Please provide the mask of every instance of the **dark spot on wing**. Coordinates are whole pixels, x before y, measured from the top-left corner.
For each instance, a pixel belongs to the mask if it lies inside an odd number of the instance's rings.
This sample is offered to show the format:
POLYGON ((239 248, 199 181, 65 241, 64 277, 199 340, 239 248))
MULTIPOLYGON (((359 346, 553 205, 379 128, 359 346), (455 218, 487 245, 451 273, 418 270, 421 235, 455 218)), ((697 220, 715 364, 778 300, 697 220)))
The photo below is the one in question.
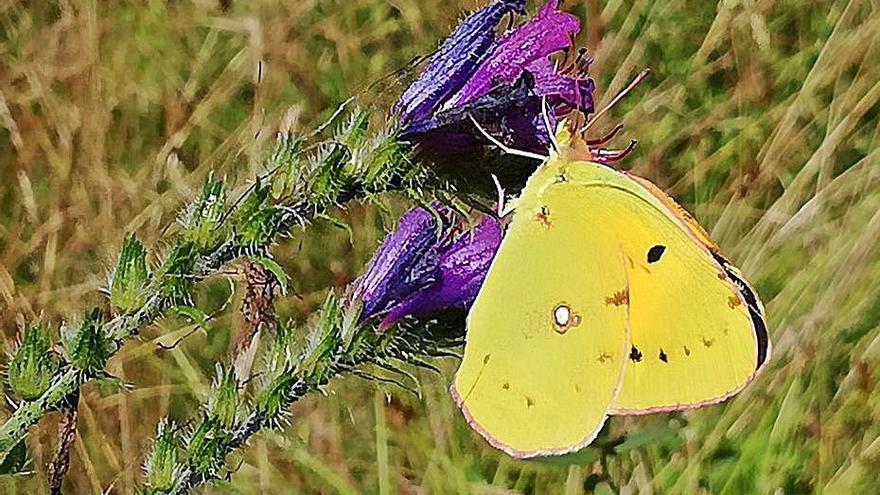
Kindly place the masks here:
POLYGON ((528 407, 532 407, 535 405, 535 401, 530 397, 529 396, 525 396, 526 402, 528 407))
POLYGON ((510 384, 506 382, 502 385, 502 388, 505 390, 509 390, 510 386, 510 384))
POLYGON ((702 342, 705 347, 709 348, 714 344, 715 340, 716 339, 708 339, 708 340, 704 337, 700 337, 702 338, 702 342))
POLYGON ((486 354, 483 359, 484 364, 488 364, 491 355, 490 354, 486 354))
POLYGON ((666 247, 663 245, 655 245, 649 249, 647 255, 647 259, 648 263, 654 263, 659 261, 665 251, 666 247))
POLYGON ((662 362, 667 363, 668 363, 668 359, 666 354, 662 348, 661 348, 659 352, 659 358, 662 362))
POLYGON ((602 353, 602 354, 598 356, 598 360, 599 362, 604 364, 606 361, 610 360, 612 356, 609 354, 605 352, 602 353))
POLYGON ((734 309, 742 304, 740 298, 735 295, 731 295, 728 299, 728 306, 732 309, 734 309))
POLYGON ((689 348, 687 346, 683 346, 683 349, 686 356, 689 356, 691 352, 689 348))
POLYGON ((628 357, 633 362, 640 362, 642 359, 643 355, 636 346, 631 346, 631 351, 628 357))

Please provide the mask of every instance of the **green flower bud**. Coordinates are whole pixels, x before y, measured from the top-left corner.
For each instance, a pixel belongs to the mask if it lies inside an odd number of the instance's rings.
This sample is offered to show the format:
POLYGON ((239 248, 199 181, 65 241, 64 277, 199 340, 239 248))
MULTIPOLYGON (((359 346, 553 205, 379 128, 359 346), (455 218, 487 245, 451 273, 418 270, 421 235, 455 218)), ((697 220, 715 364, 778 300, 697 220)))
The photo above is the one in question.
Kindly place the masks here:
POLYGON ((270 186, 257 182, 254 187, 247 195, 232 215, 231 222, 237 242, 242 245, 262 246, 270 243, 278 232, 284 215, 283 210, 272 205, 269 200, 270 186))
POLYGON ((147 473, 147 485, 156 493, 169 492, 174 487, 178 473, 178 459, 179 453, 174 424, 169 424, 162 420, 158 426, 157 435, 151 456, 148 460, 145 469, 147 473))
POLYGON ((112 276, 110 295, 111 304, 118 310, 125 313, 136 311, 145 305, 147 297, 147 288, 149 281, 149 275, 146 262, 146 250, 138 239, 131 234, 125 239, 116 269, 112 276))
POLYGON ((187 452, 190 464, 194 467, 195 471, 200 474, 207 474, 214 473, 220 467, 225 456, 225 450, 223 449, 224 437, 219 435, 215 428, 216 423, 211 417, 203 417, 203 421, 199 425, 193 433, 187 445, 187 452))
POLYGON ((214 386, 214 395, 213 402, 210 406, 210 415, 222 428, 229 430, 235 425, 238 412, 239 402, 240 402, 236 378, 232 366, 227 369, 222 365, 218 363, 216 367, 216 374, 214 386))
POLYGON ((192 277, 196 262, 197 255, 194 244, 190 241, 176 243, 158 270, 157 275, 160 283, 158 289, 160 295, 171 305, 188 305, 191 298, 191 293, 194 285, 192 277))
POLYGON ((76 329, 62 334, 63 343, 72 364, 78 369, 92 373, 103 369, 114 349, 113 341, 104 333, 102 325, 102 315, 100 310, 96 308, 87 313, 76 329))
POLYGON ((278 133, 275 149, 268 162, 267 169, 279 171, 273 175, 273 181, 271 186, 273 197, 280 198, 292 195, 303 186, 301 179, 302 167, 302 157, 300 153, 303 140, 291 134, 278 133))
POLYGON ((33 400, 41 396, 48 388, 60 365, 59 360, 50 350, 52 344, 50 331, 47 327, 40 325, 25 325, 22 331, 21 341, 9 365, 8 376, 8 382, 15 395, 26 401, 33 400))
POLYGON ((222 224, 226 209, 226 195, 224 185, 221 181, 214 180, 211 174, 203 185, 201 197, 188 208, 183 217, 182 221, 185 237, 193 243, 198 252, 208 252, 222 242, 225 236, 222 224))

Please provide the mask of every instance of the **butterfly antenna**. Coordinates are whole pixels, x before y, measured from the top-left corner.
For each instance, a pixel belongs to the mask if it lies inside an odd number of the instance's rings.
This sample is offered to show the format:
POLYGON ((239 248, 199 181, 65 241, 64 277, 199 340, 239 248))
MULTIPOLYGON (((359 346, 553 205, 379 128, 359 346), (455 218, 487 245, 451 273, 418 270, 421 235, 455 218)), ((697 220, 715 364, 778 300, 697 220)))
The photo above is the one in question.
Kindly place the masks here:
POLYGON ((550 158, 539 154, 517 149, 511 148, 504 144, 494 137, 489 134, 476 120, 470 113, 468 117, 479 131, 491 142, 505 153, 541 161, 545 161, 550 158))
POLYGON ((597 146, 602 145, 608 142, 612 139, 624 128, 624 124, 618 124, 607 134, 600 138, 586 141, 587 145, 592 146, 597 146))
POLYGON ((650 73, 650 69, 646 68, 625 88, 613 98, 609 104, 604 107, 594 115, 592 119, 589 120, 581 131, 585 132, 601 117, 626 95, 647 77, 650 73))
POLYGON ((542 108, 542 116, 544 125, 554 152, 559 153, 559 144, 556 139, 555 132, 550 122, 547 101, 546 96, 543 96, 541 100, 542 108))
POLYGON ((632 140, 626 148, 622 150, 609 150, 601 149, 597 150, 595 160, 601 163, 613 163, 621 160, 630 154, 635 148, 637 144, 637 140, 632 140))

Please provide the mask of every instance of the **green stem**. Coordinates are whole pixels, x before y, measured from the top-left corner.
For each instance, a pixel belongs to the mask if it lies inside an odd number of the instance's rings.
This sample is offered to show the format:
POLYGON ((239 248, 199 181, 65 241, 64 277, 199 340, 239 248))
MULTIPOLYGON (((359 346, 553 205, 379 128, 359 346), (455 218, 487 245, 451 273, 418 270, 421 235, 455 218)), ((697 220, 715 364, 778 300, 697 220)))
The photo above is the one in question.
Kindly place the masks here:
MULTIPOLYGON (((333 206, 353 199, 366 198, 384 191, 411 188, 413 183, 424 179, 423 170, 407 159, 405 146, 397 144, 394 133, 384 133, 372 140, 366 138, 366 120, 361 118, 352 120, 328 141, 336 152, 308 158, 300 156, 299 149, 289 141, 279 141, 279 148, 269 161, 270 176, 262 178, 269 181, 277 173, 290 173, 293 169, 299 185, 271 203, 284 210, 282 215, 257 233, 258 244, 243 245, 230 238, 203 254, 188 268, 173 272, 174 277, 198 282, 233 260, 243 257, 265 254, 268 245, 297 226, 305 226, 333 206), (359 161, 350 163, 351 157, 357 157, 359 161), (387 152, 389 145, 395 153, 387 152)), ((89 372, 66 365, 59 370, 48 389, 36 400, 23 402, 0 427, 0 460, 22 440, 30 428, 49 412, 57 410, 62 401, 84 383, 101 375, 101 371, 89 372)), ((137 311, 120 315, 101 325, 102 334, 108 337, 111 345, 106 356, 111 358, 126 341, 163 315, 177 301, 158 294, 164 279, 154 279, 151 288, 154 295, 137 311)), ((245 192, 240 201, 228 206, 221 221, 228 221, 241 205, 257 194, 252 186, 245 192)), ((180 237, 171 237, 181 243, 180 237)))
POLYGON ((35 400, 22 403, 15 412, 0 428, 0 452, 4 455, 22 440, 30 427, 49 411, 56 409, 67 396, 88 380, 87 376, 79 370, 68 368, 63 371, 43 394, 35 400))

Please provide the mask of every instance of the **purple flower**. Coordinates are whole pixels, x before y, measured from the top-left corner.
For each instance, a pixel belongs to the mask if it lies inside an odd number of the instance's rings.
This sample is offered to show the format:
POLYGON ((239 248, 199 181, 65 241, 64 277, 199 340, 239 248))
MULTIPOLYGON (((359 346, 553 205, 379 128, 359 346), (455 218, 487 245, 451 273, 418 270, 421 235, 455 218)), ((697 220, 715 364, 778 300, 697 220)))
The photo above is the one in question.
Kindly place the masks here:
POLYGON ((431 58, 427 66, 416 81, 403 93, 398 104, 402 121, 419 120, 428 117, 444 102, 464 85, 489 53, 489 49, 495 41, 495 27, 505 15, 514 12, 524 13, 526 0, 498 0, 475 12, 462 21, 431 58))
POLYGON ((420 144, 448 150, 452 147, 482 144, 482 139, 468 118, 475 118, 494 135, 513 146, 529 149, 544 150, 550 139, 543 119, 541 102, 545 97, 551 110, 549 117, 553 125, 557 116, 575 109, 588 113, 592 112, 594 83, 586 74, 590 62, 580 55, 575 62, 554 63, 549 57, 560 50, 570 54, 574 38, 580 30, 579 20, 573 15, 558 11, 558 0, 549 0, 533 18, 499 37, 495 36, 495 27, 504 14, 522 9, 521 1, 498 0, 473 14, 460 24, 431 59, 426 69, 407 90, 398 103, 404 138, 420 144))
POLYGON ((387 327, 406 316, 426 316, 440 310, 458 307, 466 308, 473 302, 502 239, 502 227, 496 219, 486 215, 471 231, 458 232, 451 213, 448 209, 439 206, 436 215, 422 208, 411 209, 400 221, 397 229, 387 236, 365 273, 355 284, 354 295, 363 302, 361 321, 382 315, 381 327, 387 327))

